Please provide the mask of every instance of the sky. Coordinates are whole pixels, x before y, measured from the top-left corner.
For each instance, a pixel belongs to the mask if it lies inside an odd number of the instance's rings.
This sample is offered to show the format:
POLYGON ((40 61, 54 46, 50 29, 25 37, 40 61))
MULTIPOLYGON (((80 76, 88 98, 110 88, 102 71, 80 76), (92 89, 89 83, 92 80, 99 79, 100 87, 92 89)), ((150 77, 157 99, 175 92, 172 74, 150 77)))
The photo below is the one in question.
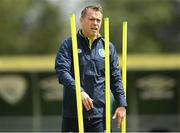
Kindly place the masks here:
MULTIPOLYGON (((63 20, 64 21, 66 25, 63 26, 65 30, 69 31, 69 23, 71 14, 75 14, 76 18, 76 22, 77 28, 75 29, 79 29, 80 27, 80 22, 79 22, 81 10, 86 6, 91 5, 102 3, 102 0, 47 0, 51 3, 59 6, 59 9, 61 13, 63 13, 62 17, 63 16, 64 17, 63 20)), ((64 34, 65 32, 64 36, 66 36, 68 32, 65 31, 64 34)))
POLYGON ((99 1, 99 2, 103 0, 48 0, 50 2, 57 5, 58 4, 60 8, 60 9, 63 13, 64 17, 69 18, 69 17, 72 13, 76 13, 75 14, 78 18, 80 17, 80 13, 83 8, 88 5, 97 4, 98 2, 99 1))

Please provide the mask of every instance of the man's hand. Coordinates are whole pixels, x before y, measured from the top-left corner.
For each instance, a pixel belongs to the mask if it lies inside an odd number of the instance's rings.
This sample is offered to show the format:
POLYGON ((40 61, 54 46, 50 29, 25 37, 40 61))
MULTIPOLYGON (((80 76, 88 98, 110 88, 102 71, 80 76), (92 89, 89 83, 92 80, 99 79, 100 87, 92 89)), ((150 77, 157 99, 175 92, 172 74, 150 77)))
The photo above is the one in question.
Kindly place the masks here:
POLYGON ((117 119, 117 128, 120 128, 122 123, 122 121, 125 115, 125 111, 126 111, 125 107, 118 107, 115 112, 113 116, 113 119, 117 119))
POLYGON ((87 111, 93 108, 94 107, 93 104, 93 99, 91 99, 87 93, 83 91, 81 92, 82 102, 87 111))

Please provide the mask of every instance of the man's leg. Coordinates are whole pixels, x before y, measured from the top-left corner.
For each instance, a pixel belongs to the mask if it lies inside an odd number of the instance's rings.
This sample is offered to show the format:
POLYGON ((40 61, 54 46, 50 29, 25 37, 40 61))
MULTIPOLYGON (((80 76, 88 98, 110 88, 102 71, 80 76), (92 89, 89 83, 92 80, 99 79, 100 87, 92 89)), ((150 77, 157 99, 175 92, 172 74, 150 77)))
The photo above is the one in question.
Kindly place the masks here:
POLYGON ((105 118, 94 118, 90 119, 86 119, 85 122, 85 126, 86 132, 104 132, 105 130, 105 118))
POLYGON ((62 127, 61 131, 64 132, 79 132, 78 127, 78 120, 75 118, 63 118, 62 121, 62 127))

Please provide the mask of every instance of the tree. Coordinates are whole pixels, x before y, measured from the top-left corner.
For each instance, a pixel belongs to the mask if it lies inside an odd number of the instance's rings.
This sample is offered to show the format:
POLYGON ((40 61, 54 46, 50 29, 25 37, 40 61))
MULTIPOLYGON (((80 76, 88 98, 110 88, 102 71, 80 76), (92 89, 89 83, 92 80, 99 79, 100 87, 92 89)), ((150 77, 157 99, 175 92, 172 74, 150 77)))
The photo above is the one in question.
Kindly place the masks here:
POLYGON ((0 0, 0 30, 1 28, 0 37, 0 54, 2 55, 25 54, 44 54, 53 53, 57 50, 58 42, 60 39, 61 32, 60 31, 61 26, 60 23, 61 23, 60 16, 58 8, 52 5, 45 0, 0 0))
MULTIPOLYGON (((121 25, 124 20, 128 20, 128 52, 135 53, 141 53, 145 52, 149 53, 170 52, 176 52, 172 50, 171 51, 170 47, 165 47, 167 42, 167 38, 168 37, 163 34, 168 34, 168 30, 164 29, 167 25, 171 25, 173 21, 174 16, 172 10, 172 5, 173 1, 169 0, 145 0, 147 1, 139 0, 114 0, 113 2, 111 1, 104 1, 105 8, 104 13, 105 11, 105 16, 109 16, 110 18, 110 38, 116 45, 119 48, 121 41, 121 25)), ((177 43, 176 44, 172 41, 173 37, 168 36, 170 37, 168 43, 168 44, 172 44, 177 48, 179 47, 177 43)), ((171 32, 175 31, 177 27, 172 28, 174 29, 168 29, 172 31, 171 32)), ((177 50, 180 51, 180 48, 177 50)))

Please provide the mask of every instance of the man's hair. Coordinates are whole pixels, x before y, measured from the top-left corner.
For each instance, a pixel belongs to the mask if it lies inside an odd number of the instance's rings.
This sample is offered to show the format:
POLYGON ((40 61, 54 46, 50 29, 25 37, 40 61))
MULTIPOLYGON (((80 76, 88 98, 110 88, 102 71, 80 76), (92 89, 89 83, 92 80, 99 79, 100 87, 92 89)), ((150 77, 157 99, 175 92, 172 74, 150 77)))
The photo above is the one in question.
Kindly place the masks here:
POLYGON ((81 17, 84 18, 86 16, 87 12, 88 9, 92 9, 96 11, 100 11, 103 15, 102 6, 98 5, 91 5, 86 7, 82 10, 81 15, 81 17))

